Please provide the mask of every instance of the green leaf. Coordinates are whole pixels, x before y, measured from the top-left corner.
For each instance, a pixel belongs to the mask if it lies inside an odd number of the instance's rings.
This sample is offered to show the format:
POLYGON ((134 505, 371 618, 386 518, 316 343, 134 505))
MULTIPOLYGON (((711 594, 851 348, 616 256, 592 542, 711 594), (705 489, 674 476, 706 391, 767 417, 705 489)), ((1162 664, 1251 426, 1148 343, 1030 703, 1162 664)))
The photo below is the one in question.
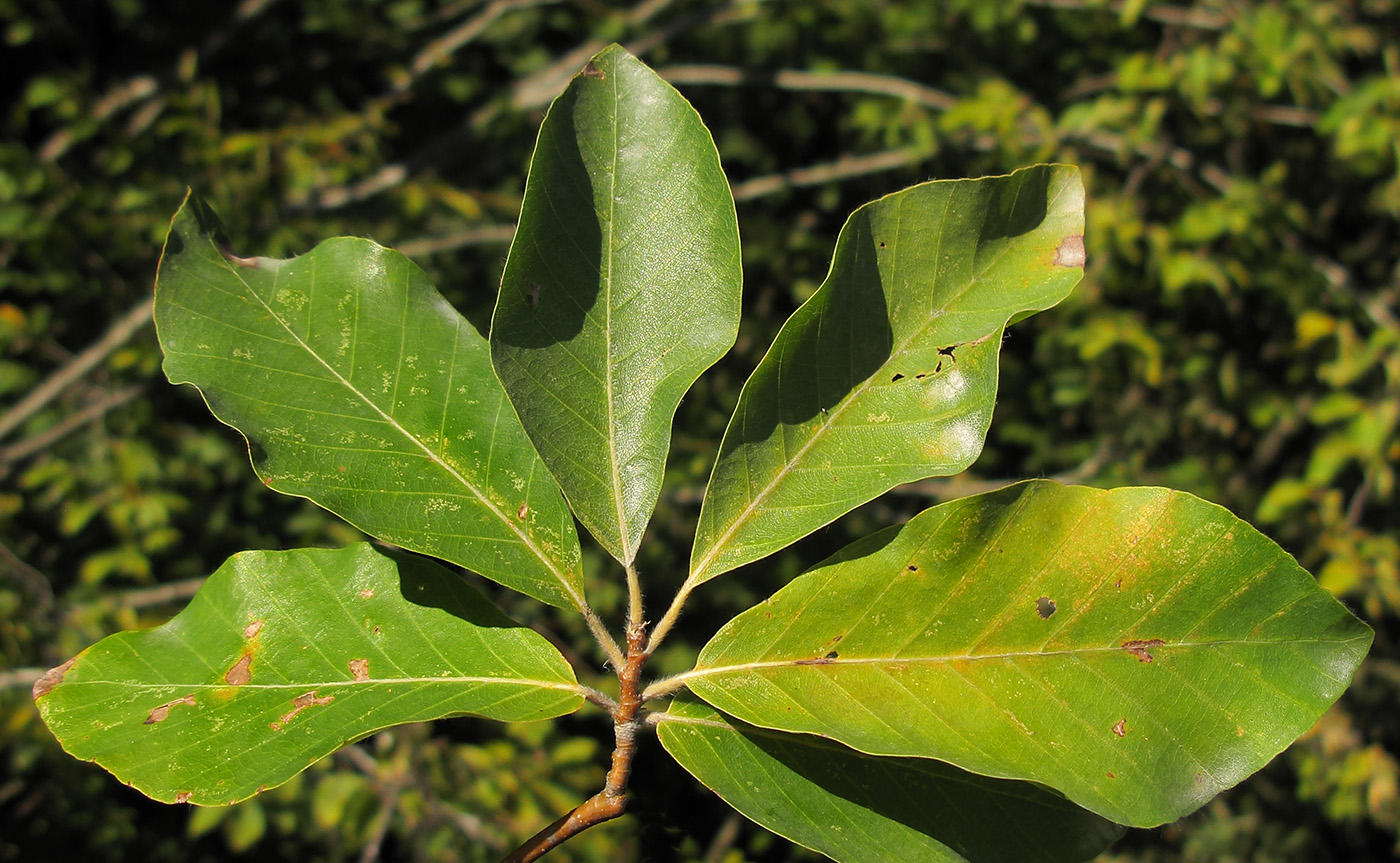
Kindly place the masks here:
POLYGON ((861 540, 727 624, 703 650, 696 669, 680 677, 711 705, 748 722, 770 728, 827 735, 865 753, 934 757, 980 774, 1038 781, 1115 822, 1148 827, 1181 817, 1257 770, 1312 725, 1344 689, 1369 646, 1372 633, 1271 541, 1223 509, 1184 493, 1160 489, 1095 490, 1038 481, 934 507, 907 523, 861 540))
POLYGON ((630 565, 658 498, 675 410, 688 387, 734 343, 739 322, 741 283, 738 230, 733 200, 710 134, 693 108, 666 82, 616 44, 595 56, 551 107, 541 127, 531 165, 519 223, 506 266, 491 333, 492 359, 518 414, 580 520, 611 554, 630 565))
POLYGON ((197 385, 215 415, 247 436, 262 481, 278 491, 309 498, 371 534, 394 544, 449 560, 552 605, 582 608, 581 557, 573 521, 557 488, 529 442, 491 368, 487 343, 427 281, 424 273, 406 257, 361 238, 325 240, 306 255, 287 260, 235 257, 228 252, 216 215, 191 194, 173 220, 158 276, 155 319, 170 381, 197 385))
POLYGON ((769 731, 724 717, 703 704, 682 695, 661 718, 657 733, 662 744, 685 768, 743 814, 778 834, 844 863, 887 863, 891 861, 954 861, 1026 863, 1069 863, 1094 857, 1123 832, 1121 828, 1031 784, 981 777, 930 759, 873 757, 817 737, 769 731))
POLYGON ((387 726, 468 713, 503 720, 541 719, 574 712, 583 698, 570 666, 542 636, 509 620, 459 577, 422 558, 387 556, 363 542, 340 550, 251 551, 235 555, 216 571, 182 612, 161 627, 112 635, 45 675, 34 688, 39 712, 70 755, 100 764, 124 782, 161 801, 217 805, 232 803, 284 782, 321 757, 387 726))
POLYGON ((900 483, 963 471, 980 454, 995 399, 1001 330, 1008 322, 1061 301, 1083 275, 1083 190, 1076 168, 1038 165, 1002 177, 925 183, 867 204, 851 215, 839 235, 830 274, 816 293, 790 318, 741 392, 706 493, 691 561, 690 583, 696 584, 780 549, 900 483))

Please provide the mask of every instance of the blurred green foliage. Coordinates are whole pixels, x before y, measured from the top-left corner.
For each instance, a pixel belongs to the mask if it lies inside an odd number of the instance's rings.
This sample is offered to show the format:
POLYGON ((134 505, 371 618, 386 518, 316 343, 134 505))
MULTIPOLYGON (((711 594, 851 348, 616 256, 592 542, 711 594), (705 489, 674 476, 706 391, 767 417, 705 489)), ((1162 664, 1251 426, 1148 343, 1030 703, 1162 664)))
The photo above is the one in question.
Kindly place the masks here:
MULTIPOLYGON (((38 722, 27 691, 35 676, 110 631, 160 622, 232 551, 346 543, 356 532, 306 503, 267 492, 251 473, 243 440, 213 420, 194 393, 164 384, 153 334, 141 317, 169 217, 188 183, 219 208, 244 254, 294 255, 332 234, 366 235, 409 252, 477 325, 486 325, 542 109, 593 51, 617 39, 678 84, 711 126, 738 198, 747 287, 739 345, 682 403, 664 498, 639 564, 656 605, 680 582, 702 485, 737 390, 788 313, 821 282, 841 219, 861 202, 923 179, 1000 173, 1047 158, 1081 165, 1089 188, 1088 275, 1066 304, 1011 329, 1003 350, 1003 392, 985 454, 968 477, 921 483, 869 505, 782 555, 699 593, 653 670, 681 671, 716 626, 852 537, 1001 478, 1051 474, 1102 485, 1163 483, 1225 504, 1281 542, 1378 631, 1357 683, 1318 727, 1262 773, 1175 826, 1129 834, 1105 861, 1352 861, 1393 856, 1400 826, 1400 510, 1395 483, 1400 444, 1400 8, 1394 0, 1265 0, 1230 2, 951 0, 641 0, 633 7, 596 0, 269 0, 200 4, 129 0, 0 0, 7 74, 0 84, 0 830, 0 860, 490 860, 597 789, 611 730, 589 714, 554 725, 508 727, 466 720, 392 730, 325 761, 289 785, 228 811, 157 806, 63 755, 38 722), (81 365, 83 352, 124 318, 132 328, 81 365)), ((638 760, 632 814, 560 848, 558 860, 814 860, 729 813, 647 741, 638 760)), ((483 584, 512 615, 553 633, 598 668, 580 621, 483 584)), ((622 594, 611 562, 590 556, 590 596, 614 624, 622 594)))

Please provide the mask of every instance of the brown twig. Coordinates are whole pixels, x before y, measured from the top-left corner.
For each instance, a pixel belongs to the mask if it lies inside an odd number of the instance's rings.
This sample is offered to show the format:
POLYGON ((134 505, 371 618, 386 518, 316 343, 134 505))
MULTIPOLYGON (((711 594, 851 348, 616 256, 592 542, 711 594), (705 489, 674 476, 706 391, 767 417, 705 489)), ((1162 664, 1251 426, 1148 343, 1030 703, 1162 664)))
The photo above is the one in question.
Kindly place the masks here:
POLYGON ((636 749, 636 734, 644 723, 638 716, 642 704, 640 677, 646 654, 646 634, 643 626, 628 626, 626 663, 619 670, 620 696, 614 713, 615 749, 603 789, 576 808, 536 834, 504 859, 501 863, 531 863, 575 835, 593 826, 621 816, 626 808, 626 790, 636 749))

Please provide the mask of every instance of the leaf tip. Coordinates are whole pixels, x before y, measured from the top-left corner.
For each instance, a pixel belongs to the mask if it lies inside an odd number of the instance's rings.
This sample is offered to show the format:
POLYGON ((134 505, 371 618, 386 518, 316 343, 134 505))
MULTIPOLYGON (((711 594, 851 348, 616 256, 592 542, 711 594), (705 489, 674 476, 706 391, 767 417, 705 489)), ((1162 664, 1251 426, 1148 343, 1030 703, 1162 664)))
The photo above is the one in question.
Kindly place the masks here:
POLYGON ((64 663, 48 670, 33 684, 32 693, 34 700, 37 701, 48 693, 62 681, 65 674, 75 664, 75 659, 70 659, 64 663))

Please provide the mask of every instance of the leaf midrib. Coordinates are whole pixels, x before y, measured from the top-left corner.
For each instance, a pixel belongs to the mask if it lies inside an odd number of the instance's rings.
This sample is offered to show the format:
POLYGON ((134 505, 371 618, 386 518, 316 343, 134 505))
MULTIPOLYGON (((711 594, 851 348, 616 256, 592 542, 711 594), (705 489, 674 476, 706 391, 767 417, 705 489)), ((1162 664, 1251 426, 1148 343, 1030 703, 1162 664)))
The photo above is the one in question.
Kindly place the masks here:
MULTIPOLYGON (((287 321, 283 319, 223 256, 217 244, 205 237, 214 253, 216 262, 232 275, 266 312, 298 345, 349 391, 383 419, 386 423, 423 452, 429 459, 474 496, 498 521, 519 538, 522 544, 541 561, 564 589, 576 608, 584 608, 583 598, 556 565, 521 527, 517 525, 477 487, 372 400, 322 357, 288 325, 287 321)), ((454 322, 454 357, 457 334, 464 321, 459 317, 454 322)), ((358 345, 358 315, 354 343, 358 345)), ((358 290, 355 294, 358 309, 358 290)))
MULTIPOLYGON (((764 660, 720 666, 699 667, 667 679, 670 683, 777 668, 822 668, 834 666, 879 665, 935 665, 1023 658, 1045 658, 1094 654, 1125 653, 1132 655, 1132 651, 1120 645, 1051 650, 1006 651, 993 653, 905 657, 840 657, 828 659, 820 656, 775 660, 764 660)), ((1154 653, 1185 649, 1198 649, 1238 646, 1342 645, 1361 640, 1361 636, 1346 638, 1300 638, 1270 641, 1239 639, 1170 643, 1144 646, 1154 653)))
POLYGON ((59 686, 66 688, 89 686, 116 686, 132 691, 177 689, 182 690, 209 691, 303 691, 309 689, 330 689, 407 684, 498 684, 568 692, 581 696, 586 695, 582 684, 522 678, 479 677, 475 676, 441 676, 427 677, 371 678, 363 681, 347 680, 320 681, 306 680, 292 683, 272 684, 247 683, 236 686, 226 683, 151 683, 116 680, 90 679, 63 682, 59 686))

